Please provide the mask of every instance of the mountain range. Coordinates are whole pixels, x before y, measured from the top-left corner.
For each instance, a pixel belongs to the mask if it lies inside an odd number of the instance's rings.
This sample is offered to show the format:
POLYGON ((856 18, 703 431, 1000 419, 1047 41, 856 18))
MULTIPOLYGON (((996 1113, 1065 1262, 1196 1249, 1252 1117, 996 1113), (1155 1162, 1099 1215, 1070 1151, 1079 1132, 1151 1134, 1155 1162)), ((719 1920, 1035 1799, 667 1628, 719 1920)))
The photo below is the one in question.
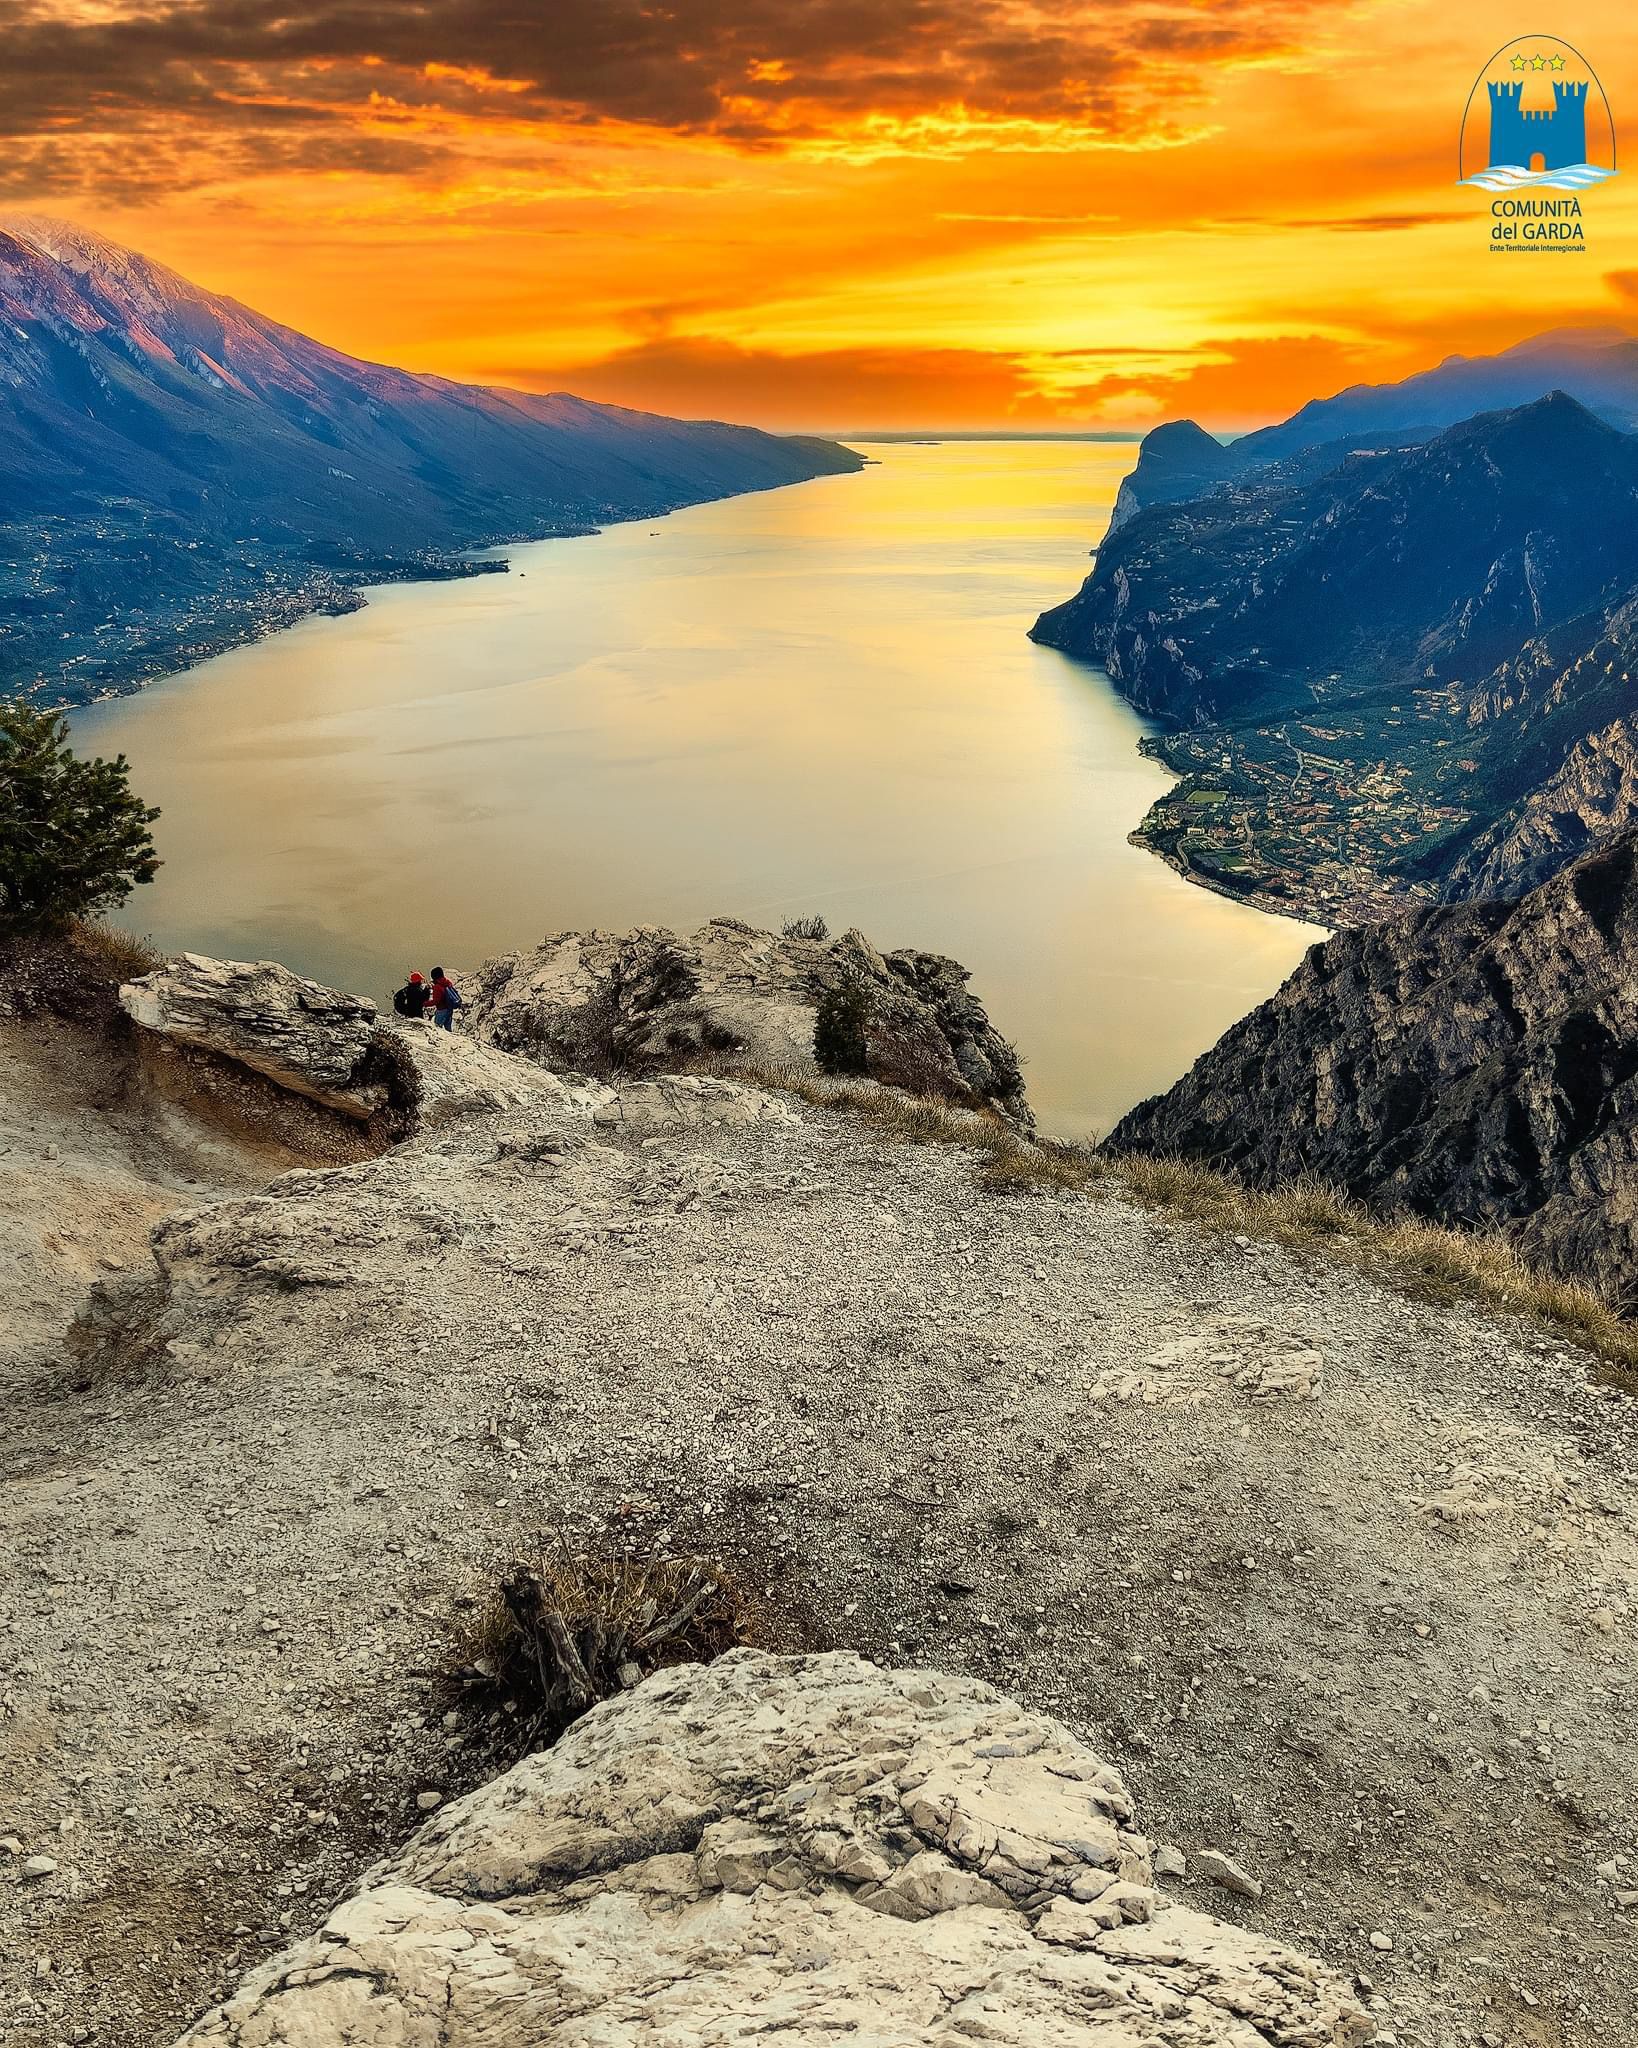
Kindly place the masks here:
POLYGON ((511 540, 585 531, 604 521, 652 516, 693 502, 859 468, 860 459, 837 444, 710 422, 686 422, 554 395, 475 387, 356 360, 196 285, 150 259, 59 221, 0 217, 0 534, 0 691, 37 690, 69 702, 129 685, 314 609, 355 606, 360 582, 469 570, 463 552, 511 540))
POLYGON ((1345 454, 1389 442, 1402 448, 1483 412, 1512 409, 1558 390, 1623 431, 1638 430, 1638 342, 1617 328, 1553 329, 1490 357, 1451 356, 1437 366, 1395 383, 1351 386, 1333 396, 1308 402, 1289 418, 1224 443, 1188 419, 1166 423, 1145 437, 1134 472, 1124 483, 1116 508, 1115 526, 1150 504, 1170 502, 1297 457, 1328 469, 1345 454))
POLYGON ((1638 735, 1629 722, 1631 657, 1638 618, 1638 437, 1623 427, 1622 376, 1638 402, 1638 345, 1544 339, 1484 364, 1446 365, 1424 378, 1319 402, 1253 440, 1272 458, 1254 465, 1184 421, 1152 433, 1083 589, 1036 621, 1034 639, 1101 663, 1122 694, 1171 729, 1143 743, 1183 778, 1140 825, 1137 838, 1204 885, 1334 923, 1387 913, 1402 899, 1518 893, 1618 829, 1638 807, 1638 735), (1429 431, 1426 412, 1563 368, 1568 355, 1603 400, 1597 412, 1560 388, 1429 431), (1384 421, 1422 411, 1408 430, 1309 441, 1372 414, 1384 421), (1207 444, 1238 468, 1223 476, 1207 444))

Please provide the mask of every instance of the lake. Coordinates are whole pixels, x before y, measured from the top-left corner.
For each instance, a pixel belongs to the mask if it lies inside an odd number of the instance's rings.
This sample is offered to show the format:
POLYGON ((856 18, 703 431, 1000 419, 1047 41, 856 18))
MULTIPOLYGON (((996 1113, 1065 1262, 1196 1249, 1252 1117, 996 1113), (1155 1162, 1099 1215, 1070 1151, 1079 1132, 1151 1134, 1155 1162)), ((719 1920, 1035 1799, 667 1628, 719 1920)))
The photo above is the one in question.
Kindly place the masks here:
POLYGON ((1172 1082, 1231 1022, 1273 990, 1319 933, 1200 891, 1125 839, 1170 777, 1135 751, 1145 726, 1097 671, 1026 640, 1035 614, 1075 589, 1135 449, 1118 443, 856 443, 874 462, 865 471, 509 551, 510 575, 374 589, 361 613, 318 619, 75 717, 78 746, 129 755, 136 789, 165 812, 156 832, 165 866, 122 920, 169 948, 284 961, 310 976, 384 999, 411 966, 466 966, 563 929, 662 924, 686 933, 716 914, 764 924, 819 911, 836 932, 855 924, 884 949, 913 944, 961 959, 994 1020, 1023 1050, 1030 1095, 1044 1128, 1069 1136, 1105 1129, 1134 1101, 1172 1082))

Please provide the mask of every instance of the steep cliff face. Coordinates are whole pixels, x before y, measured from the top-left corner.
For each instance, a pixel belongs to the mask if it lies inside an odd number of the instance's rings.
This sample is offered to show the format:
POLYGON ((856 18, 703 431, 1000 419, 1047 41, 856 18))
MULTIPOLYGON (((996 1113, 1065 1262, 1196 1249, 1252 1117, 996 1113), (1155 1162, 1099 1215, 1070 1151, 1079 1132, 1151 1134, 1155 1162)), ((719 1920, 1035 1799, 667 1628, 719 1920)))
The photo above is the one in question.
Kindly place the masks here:
POLYGON ((1256 1186, 1274 1187, 1312 1172, 1374 1202, 1458 1223, 1503 1227, 1536 1258, 1561 1273, 1590 1279, 1622 1305, 1638 1304, 1638 837, 1627 835, 1515 902, 1442 907, 1341 934, 1313 950, 1279 992, 1229 1031, 1171 1091, 1132 1110, 1109 1139, 1114 1150, 1183 1154, 1231 1169, 1256 1186))
POLYGON ((1108 530, 1111 536, 1140 511, 1152 505, 1197 497, 1239 472, 1243 466, 1230 449, 1190 419, 1162 424, 1143 437, 1134 471, 1122 482, 1108 530))
POLYGON ((1621 719, 1575 743, 1562 765, 1482 832, 1446 877, 1445 892, 1452 899, 1518 897, 1604 842, 1638 827, 1638 736, 1631 721, 1621 719))
POLYGON ((1312 701, 1309 680, 1333 670, 1385 687, 1483 677, 1528 637, 1624 598, 1638 579, 1638 440, 1608 427, 1561 393, 1515 412, 1479 416, 1412 450, 1346 457, 1316 481, 1290 481, 1281 473, 1183 504, 1153 508, 1108 542, 1078 598, 1040 617, 1034 638, 1102 661, 1136 703, 1183 722, 1312 701))

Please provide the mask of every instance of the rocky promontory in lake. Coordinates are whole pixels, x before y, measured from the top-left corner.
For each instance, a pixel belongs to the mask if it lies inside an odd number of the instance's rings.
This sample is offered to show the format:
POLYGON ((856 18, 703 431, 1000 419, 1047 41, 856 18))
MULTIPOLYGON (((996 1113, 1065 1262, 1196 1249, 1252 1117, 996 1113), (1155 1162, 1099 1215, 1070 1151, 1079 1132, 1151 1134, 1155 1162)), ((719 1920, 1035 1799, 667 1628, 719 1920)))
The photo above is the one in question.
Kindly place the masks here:
POLYGON ((135 685, 314 612, 354 608, 363 583, 474 572, 463 551, 498 543, 588 531, 602 522, 652 516, 687 504, 860 468, 860 458, 835 443, 710 422, 686 422, 551 394, 473 387, 359 361, 303 336, 134 252, 58 220, 0 216, 0 677, 0 694, 33 691, 67 704, 135 685))
POLYGON ((1083 590, 1036 622, 1035 639, 1099 661, 1130 701, 1172 728, 1145 745, 1183 778, 1152 810, 1135 836, 1191 878, 1223 892, 1334 923, 1383 914, 1399 899, 1465 897, 1528 885, 1619 828, 1633 802, 1629 680, 1638 579, 1638 437, 1623 430, 1638 413, 1638 344, 1602 345, 1580 381, 1599 411, 1557 389, 1514 408, 1434 427, 1426 414, 1586 363, 1589 352, 1555 352, 1543 343, 1481 365, 1449 366, 1411 384, 1329 400, 1216 453, 1182 422, 1150 436, 1083 590))
POLYGON ((1638 1305, 1638 836, 1628 834, 1518 900, 1432 907, 1341 933, 1314 949, 1277 994, 1232 1028, 1172 1090, 1135 1108, 1111 1134, 1111 1149, 1199 1159, 1264 1189, 1315 1177, 1383 1208, 1473 1228, 1502 1230, 1539 1265, 1593 1283, 1628 1309, 1638 1305))

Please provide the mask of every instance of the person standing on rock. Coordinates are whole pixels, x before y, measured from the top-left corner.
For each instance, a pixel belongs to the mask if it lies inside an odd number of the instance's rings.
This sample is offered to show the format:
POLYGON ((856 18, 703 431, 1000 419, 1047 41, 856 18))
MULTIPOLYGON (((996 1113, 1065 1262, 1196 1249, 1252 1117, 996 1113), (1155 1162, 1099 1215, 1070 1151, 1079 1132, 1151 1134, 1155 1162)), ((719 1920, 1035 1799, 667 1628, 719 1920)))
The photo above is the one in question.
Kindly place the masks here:
POLYGON ((402 1018, 422 1019, 431 998, 431 991, 419 972, 411 971, 405 985, 396 992, 393 998, 394 1011, 402 1018))
POLYGON ((435 967, 432 972, 430 996, 434 1011, 433 1021, 437 1027, 452 1032, 454 1011, 463 1004, 458 991, 448 979, 442 967, 435 967))

